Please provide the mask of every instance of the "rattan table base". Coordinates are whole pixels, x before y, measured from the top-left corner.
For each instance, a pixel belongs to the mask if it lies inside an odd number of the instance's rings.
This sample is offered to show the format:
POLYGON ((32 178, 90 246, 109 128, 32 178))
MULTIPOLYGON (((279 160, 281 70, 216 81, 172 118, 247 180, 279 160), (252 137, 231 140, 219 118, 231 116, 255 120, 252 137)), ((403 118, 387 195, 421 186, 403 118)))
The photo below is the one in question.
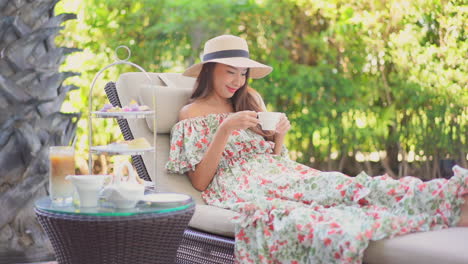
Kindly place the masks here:
POLYGON ((120 264, 129 264, 162 263, 166 264, 175 262, 177 251, 184 232, 194 212, 194 204, 186 209, 174 212, 164 213, 152 213, 129 216, 91 216, 53 213, 35 208, 35 212, 40 223, 45 230, 52 244, 59 264, 120 264))

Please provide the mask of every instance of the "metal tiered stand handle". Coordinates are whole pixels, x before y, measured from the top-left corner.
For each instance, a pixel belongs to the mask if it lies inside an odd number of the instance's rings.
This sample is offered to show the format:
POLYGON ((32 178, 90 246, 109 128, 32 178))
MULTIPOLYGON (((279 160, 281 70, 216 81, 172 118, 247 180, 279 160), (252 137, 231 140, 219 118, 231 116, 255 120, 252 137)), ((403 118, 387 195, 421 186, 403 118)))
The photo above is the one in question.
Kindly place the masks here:
MULTIPOLYGON (((125 64, 135 67, 145 74, 151 85, 153 81, 147 72, 140 66, 132 62, 128 61, 131 55, 131 50, 126 46, 122 45, 115 48, 115 62, 106 66, 97 73, 94 78, 91 85, 89 93, 88 102, 89 107, 88 118, 88 126, 89 130, 88 132, 89 154, 89 158, 88 162, 89 170, 88 169, 89 174, 92 174, 93 162, 91 149, 93 145, 92 140, 92 95, 93 89, 98 78, 101 74, 103 72, 114 65, 125 64), (117 51, 122 48, 128 52, 128 56, 124 59, 119 59, 117 51)), ((156 124, 156 108, 155 91, 153 88, 153 96, 152 100, 153 106, 153 126, 154 130, 153 137, 153 147, 152 149, 154 157, 153 175, 156 176, 156 133, 157 129, 156 124)), ((140 112, 133 115, 128 115, 110 114, 105 117, 122 118, 141 118, 147 116, 143 113, 140 112)), ((120 154, 125 155, 131 155, 124 152, 120 152, 120 154)))

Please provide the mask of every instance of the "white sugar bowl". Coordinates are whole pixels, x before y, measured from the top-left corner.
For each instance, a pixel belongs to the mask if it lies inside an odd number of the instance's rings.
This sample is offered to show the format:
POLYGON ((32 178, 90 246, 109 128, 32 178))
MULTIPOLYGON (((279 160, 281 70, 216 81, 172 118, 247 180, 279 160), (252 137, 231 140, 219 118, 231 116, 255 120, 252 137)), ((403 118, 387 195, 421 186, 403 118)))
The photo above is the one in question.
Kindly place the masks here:
POLYGON ((101 194, 103 198, 112 203, 118 208, 133 208, 137 203, 144 195, 144 185, 139 183, 136 179, 137 175, 129 161, 125 161, 116 166, 114 182, 102 190, 101 194), (124 182, 124 169, 127 168, 129 173, 128 180, 124 182))

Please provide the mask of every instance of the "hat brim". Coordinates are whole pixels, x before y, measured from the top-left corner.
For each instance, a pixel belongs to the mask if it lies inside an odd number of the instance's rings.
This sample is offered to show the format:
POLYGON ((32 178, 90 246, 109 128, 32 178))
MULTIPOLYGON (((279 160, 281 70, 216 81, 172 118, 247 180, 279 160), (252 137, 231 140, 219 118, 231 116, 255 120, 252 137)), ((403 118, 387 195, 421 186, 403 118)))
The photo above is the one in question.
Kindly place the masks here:
POLYGON ((264 77, 272 72, 273 68, 250 59, 237 57, 235 58, 225 58, 215 59, 195 64, 186 69, 182 75, 192 77, 198 77, 199 74, 202 68, 203 64, 210 62, 215 62, 224 64, 235 67, 249 68, 249 77, 255 79, 259 79, 264 77))

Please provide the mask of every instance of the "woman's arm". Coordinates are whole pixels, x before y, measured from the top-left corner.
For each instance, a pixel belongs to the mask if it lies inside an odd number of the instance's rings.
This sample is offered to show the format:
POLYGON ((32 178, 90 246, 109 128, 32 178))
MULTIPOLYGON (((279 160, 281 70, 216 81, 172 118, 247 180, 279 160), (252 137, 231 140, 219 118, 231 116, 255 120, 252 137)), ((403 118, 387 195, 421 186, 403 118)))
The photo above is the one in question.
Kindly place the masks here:
POLYGON ((275 145, 274 148, 273 153, 277 155, 280 155, 281 153, 284 142, 284 135, 280 135, 277 133, 275 133, 274 140, 275 145))
POLYGON ((230 134, 230 132, 220 126, 220 127, 215 134, 208 148, 199 164, 197 164, 194 171, 189 171, 188 174, 192 184, 197 190, 201 191, 205 190, 212 180, 217 170, 222 154, 224 150, 230 134))
POLYGON ((281 154, 283 143, 284 145, 284 139, 286 134, 289 130, 291 126, 290 127, 290 122, 285 114, 282 114, 282 115, 278 124, 277 125, 275 132, 274 138, 275 146, 273 152, 274 154, 279 155, 281 154))
MULTIPOLYGON (((234 130, 241 129, 245 129, 256 126, 258 124, 258 120, 256 117, 256 112, 252 111, 242 111, 231 115, 222 122, 209 145, 200 163, 196 165, 195 170, 188 172, 188 175, 194 188, 200 191, 205 190, 211 182, 216 172, 224 150, 229 137, 234 130)), ((179 115, 179 119, 182 120, 190 117, 187 111, 181 111, 179 115)))

